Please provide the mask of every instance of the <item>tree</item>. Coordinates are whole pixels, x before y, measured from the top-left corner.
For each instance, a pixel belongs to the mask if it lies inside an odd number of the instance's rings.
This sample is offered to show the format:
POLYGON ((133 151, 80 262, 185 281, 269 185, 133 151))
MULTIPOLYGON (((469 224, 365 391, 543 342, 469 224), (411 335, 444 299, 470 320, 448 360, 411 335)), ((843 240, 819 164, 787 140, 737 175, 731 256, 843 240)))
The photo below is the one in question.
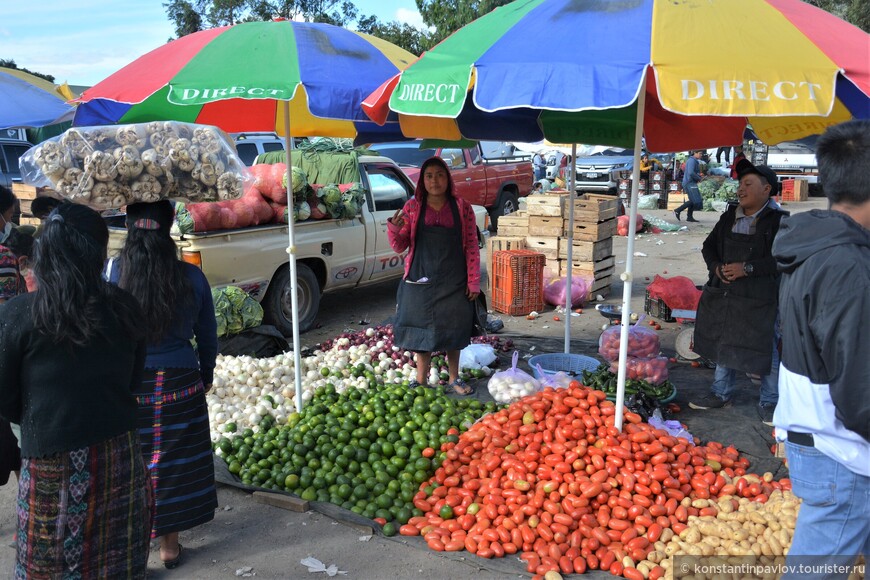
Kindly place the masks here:
POLYGON ((202 19, 200 15, 192 4, 186 0, 172 0, 171 2, 163 4, 170 21, 175 22, 175 33, 177 38, 202 30, 202 19))
POLYGON ((375 15, 360 18, 357 25, 357 31, 372 35, 397 45, 411 53, 418 56, 430 48, 433 44, 431 36, 428 32, 415 27, 409 24, 395 21, 385 23, 378 20, 375 15))
POLYGON ((433 44, 439 42, 463 26, 501 6, 508 4, 511 0, 416 0, 417 6, 425 23, 431 27, 435 27, 435 31, 430 38, 433 44))
POLYGON ((865 0, 804 0, 808 3, 820 8, 837 16, 858 27, 864 31, 870 33, 870 3, 865 0))
POLYGON ((13 59, 0 59, 0 67, 17 70, 30 74, 48 81, 54 84, 55 80, 55 76, 44 74, 32 71, 22 67, 18 67, 13 59))

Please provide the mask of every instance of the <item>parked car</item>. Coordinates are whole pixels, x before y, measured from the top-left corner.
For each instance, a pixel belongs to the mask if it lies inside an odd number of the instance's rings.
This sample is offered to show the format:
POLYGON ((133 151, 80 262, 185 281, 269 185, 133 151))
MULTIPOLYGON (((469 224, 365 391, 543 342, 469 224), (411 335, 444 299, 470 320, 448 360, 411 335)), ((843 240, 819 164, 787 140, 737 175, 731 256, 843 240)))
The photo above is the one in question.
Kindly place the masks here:
POLYGON ((419 168, 425 160, 436 155, 444 159, 451 171, 457 194, 471 204, 485 207, 489 213, 492 230, 497 229, 498 216, 510 214, 518 209, 518 199, 531 193, 533 177, 531 162, 528 156, 486 158, 482 152, 482 144, 472 148, 431 148, 421 149, 419 141, 407 141, 375 144, 371 145, 371 149, 386 157, 392 158, 415 183, 419 176, 419 168))
MULTIPOLYGON (((633 149, 612 148, 586 157, 579 157, 576 161, 576 190, 581 191, 601 192, 616 194, 619 180, 623 174, 629 172, 633 169, 634 153, 633 149)), ((659 161, 665 170, 672 165, 672 156, 668 154, 651 154, 650 157, 659 161)))
MULTIPOLYGON (((349 219, 311 219, 294 223, 297 267, 299 323, 301 332, 310 329, 316 320, 322 293, 368 285, 401 277, 404 273, 405 254, 396 254, 390 246, 387 234, 387 220, 413 195, 414 185, 395 163, 385 157, 361 156, 356 158, 360 182, 365 192, 365 201, 356 217, 349 219)), ((292 332, 291 282, 287 258, 288 228, 287 224, 272 223, 242 228, 173 234, 183 260, 200 267, 212 287, 239 286, 262 304, 267 321, 288 337, 292 332)), ((116 255, 123 245, 126 234, 123 214, 107 218, 110 230, 109 255, 116 255)), ((308 163, 317 167, 317 155, 306 157, 299 165, 306 171, 308 163)), ((478 227, 482 225, 486 214, 484 208, 475 208, 478 227)), ((327 175, 321 175, 326 182, 338 181, 327 175)))

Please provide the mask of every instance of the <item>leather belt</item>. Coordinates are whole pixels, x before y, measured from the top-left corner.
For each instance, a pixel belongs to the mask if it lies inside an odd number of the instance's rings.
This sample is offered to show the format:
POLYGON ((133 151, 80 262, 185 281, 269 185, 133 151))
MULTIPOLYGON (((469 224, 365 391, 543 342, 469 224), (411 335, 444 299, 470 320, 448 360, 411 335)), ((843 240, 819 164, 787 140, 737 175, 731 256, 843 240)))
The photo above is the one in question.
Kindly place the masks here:
POLYGON ((787 435, 787 440, 791 443, 808 447, 814 447, 814 438, 812 434, 789 431, 787 435))

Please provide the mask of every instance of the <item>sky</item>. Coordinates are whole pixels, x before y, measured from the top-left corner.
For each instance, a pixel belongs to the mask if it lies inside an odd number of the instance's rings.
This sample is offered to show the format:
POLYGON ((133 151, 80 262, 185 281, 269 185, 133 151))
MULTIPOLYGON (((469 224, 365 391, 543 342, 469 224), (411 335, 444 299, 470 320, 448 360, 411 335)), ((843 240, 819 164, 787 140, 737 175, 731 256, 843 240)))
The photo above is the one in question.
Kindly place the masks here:
MULTIPOLYGON (((161 0, 4 0, 0 22, 0 59, 12 59, 18 67, 54 76, 56 83, 67 82, 71 85, 91 86, 146 53, 156 48, 174 36, 174 27, 167 17, 161 0)), ((414 0, 353 0, 362 15, 375 15, 382 21, 398 20, 417 26, 424 26, 414 0)))

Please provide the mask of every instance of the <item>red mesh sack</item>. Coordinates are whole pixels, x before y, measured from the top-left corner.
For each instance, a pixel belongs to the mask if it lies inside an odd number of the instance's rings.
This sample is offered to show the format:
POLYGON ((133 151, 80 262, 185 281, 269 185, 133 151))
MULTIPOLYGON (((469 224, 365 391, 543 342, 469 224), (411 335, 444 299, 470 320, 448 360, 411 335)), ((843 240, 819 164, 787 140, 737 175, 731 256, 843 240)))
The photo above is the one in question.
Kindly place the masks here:
MULTIPOLYGON (((658 385, 668 379, 667 357, 658 357, 645 359, 632 357, 627 357, 626 368, 626 379, 643 380, 655 385, 658 385)), ((610 371, 615 374, 618 372, 618 360, 611 361, 610 371)))
POLYGON ((689 278, 682 276, 676 276, 669 278, 656 275, 653 280, 647 287, 650 297, 654 299, 661 299, 670 309, 693 310, 697 310, 698 305, 702 292, 696 288, 695 283, 689 278))
MULTIPOLYGON (((622 215, 617 218, 617 235, 622 236, 628 236, 629 226, 629 215, 622 215)), ((643 229, 643 216, 640 214, 636 214, 636 232, 641 232, 643 229)))
POLYGON ((220 213, 220 208, 217 203, 211 203, 205 202, 203 203, 195 203, 187 205, 187 209, 192 217, 194 225, 193 231, 197 232, 212 231, 217 229, 221 229, 220 224, 221 220, 220 213))
MULTIPOLYGON (((627 356, 645 359, 657 357, 661 351, 659 338, 655 330, 638 325, 640 321, 628 328, 628 345, 627 356)), ((609 361, 617 360, 619 356, 621 334, 621 324, 610 327, 601 334, 599 341, 599 354, 609 361)))

